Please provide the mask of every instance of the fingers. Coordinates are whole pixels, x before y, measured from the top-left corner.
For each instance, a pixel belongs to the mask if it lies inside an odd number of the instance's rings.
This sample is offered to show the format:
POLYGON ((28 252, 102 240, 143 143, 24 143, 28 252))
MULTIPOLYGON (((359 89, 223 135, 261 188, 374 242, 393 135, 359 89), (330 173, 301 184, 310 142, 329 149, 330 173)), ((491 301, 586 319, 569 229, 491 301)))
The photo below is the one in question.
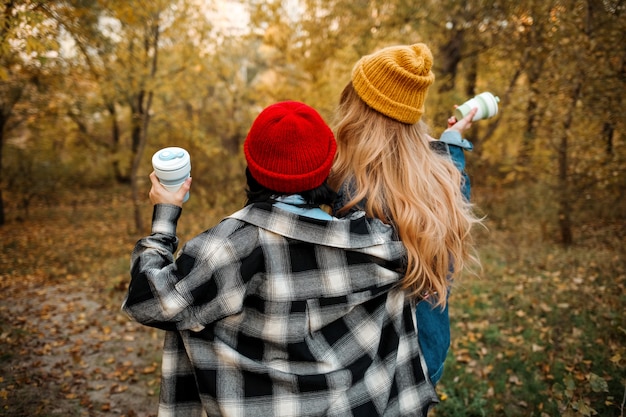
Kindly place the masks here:
POLYGON ((181 187, 177 190, 175 194, 177 199, 180 199, 181 203, 181 205, 186 195, 189 191, 191 187, 192 180, 191 176, 185 180, 185 181, 181 187))
POLYGON ((452 116, 447 120, 448 126, 446 130, 453 130, 462 133, 466 130, 470 128, 472 124, 472 120, 478 110, 477 108, 473 108, 467 115, 458 121, 455 116, 452 116))
POLYGON ((150 175, 149 176, 151 182, 154 187, 156 184, 160 184, 160 183, 157 176, 155 171, 152 171, 150 175))
POLYGON ((466 130, 470 128, 472 124, 472 120, 478 110, 477 108, 474 108, 469 111, 467 115, 464 116, 461 120, 457 122, 454 126, 457 130, 462 131, 466 130))
MULTIPOLYGON (((470 127, 474 116, 477 112, 479 108, 472 108, 464 118, 458 121, 455 115, 448 118, 447 123, 447 128, 451 128, 454 126, 457 130, 461 131, 466 129, 470 127)), ((454 108, 456 109, 460 106, 454 104, 454 108)))
POLYGON ((470 128, 472 124, 472 120, 477 110, 478 109, 474 108, 465 116, 457 123, 460 131, 462 131, 470 128))
POLYGON ((149 175, 152 186, 149 192, 149 198, 153 205, 160 204, 170 204, 182 207, 185 197, 190 189, 192 181, 190 176, 177 191, 174 192, 168 191, 160 182, 154 171, 149 175))
POLYGON ((467 123, 471 124, 473 118, 477 112, 478 110, 478 108, 472 108, 468 114, 462 119, 468 122, 467 123))

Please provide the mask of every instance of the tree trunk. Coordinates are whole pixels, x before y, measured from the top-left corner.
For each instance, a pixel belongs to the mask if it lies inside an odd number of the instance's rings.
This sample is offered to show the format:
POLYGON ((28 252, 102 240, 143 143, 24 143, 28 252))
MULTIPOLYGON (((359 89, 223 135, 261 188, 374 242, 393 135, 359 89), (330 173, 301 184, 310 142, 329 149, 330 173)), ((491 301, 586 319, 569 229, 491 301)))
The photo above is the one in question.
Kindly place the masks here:
MULTIPOLYGON (((141 233, 144 229, 143 218, 141 214, 140 205, 140 199, 138 185, 138 174, 143 154, 147 141, 147 135, 150 118, 150 112, 153 96, 153 90, 147 91, 141 90, 138 95, 137 110, 141 118, 140 122, 133 126, 133 143, 134 155, 132 163, 130 176, 131 182, 132 197, 134 209, 135 225, 137 231, 141 233), (139 129, 137 132, 135 128, 139 129)), ((145 53, 149 54, 151 48, 153 51, 150 67, 150 78, 154 79, 156 75, 158 59, 159 23, 159 13, 156 13, 148 34, 146 34, 145 53)), ((134 112, 133 117, 136 117, 134 112)))
POLYGON ((150 116, 149 111, 152 101, 153 93, 149 91, 145 108, 141 116, 142 117, 142 121, 137 149, 134 155, 131 168, 131 183, 132 197, 134 209, 135 225, 138 232, 140 232, 144 230, 143 216, 141 215, 140 204, 140 196, 138 184, 138 173, 147 140, 147 134, 150 116))
MULTIPOLYGON (((8 119, 8 115, 10 114, 10 109, 8 113, 5 108, 0 108, 0 186, 2 183, 2 162, 3 158, 4 136, 4 128, 8 119)), ((8 2, 5 2, 4 13, 5 14, 3 18, 4 24, 0 29, 0 35, 3 39, 10 28, 10 18, 13 7, 13 0, 8 2)), ((5 225, 5 218, 3 198, 2 194, 2 190, 0 187, 0 226, 5 225)), ((12 109, 13 105, 9 107, 12 109)))
MULTIPOLYGON (((113 152, 116 156, 119 152, 120 142, 120 129, 119 124, 117 120, 117 114, 114 102, 107 102, 106 107, 109 114, 111 126, 111 135, 113 150, 113 152)), ((129 184, 129 175, 124 175, 122 172, 119 159, 115 158, 112 163, 112 167, 114 175, 115 180, 120 184, 129 184)))
MULTIPOLYGON (((0 116, 0 185, 2 182, 2 171, 3 173, 2 166, 3 155, 4 135, 4 126, 6 123, 4 116, 0 116)), ((0 187, 0 226, 5 225, 5 217, 4 204, 2 190, 0 187)))
POLYGON ((455 86, 456 76, 458 70, 458 66, 461 60, 461 56, 463 45, 463 40, 464 34, 462 30, 455 30, 447 43, 446 43, 440 48, 438 60, 442 61, 441 68, 442 79, 439 83, 438 91, 442 93, 454 90, 455 86))
POLYGON ((467 65, 466 73, 465 78, 466 82, 465 89, 465 94, 467 99, 474 97, 476 94, 476 87, 478 75, 478 54, 476 53, 467 57, 464 63, 464 66, 467 65))
POLYGON ((536 136, 536 123, 538 111, 538 106, 537 97, 542 96, 537 86, 538 78, 537 74, 531 74, 528 70, 526 73, 529 79, 530 88, 530 94, 526 106, 526 116, 525 129, 522 138, 523 141, 517 159, 519 167, 527 168, 530 162, 536 136))
POLYGON ((572 189, 569 175, 568 138, 573 119, 573 114, 582 89, 582 81, 578 78, 577 83, 572 92, 571 103, 564 121, 562 133, 558 149, 558 173, 559 195, 558 199, 559 205, 558 213, 560 234, 561 234, 561 242, 563 246, 570 246, 574 242, 572 230, 571 209, 572 189))
POLYGON ((605 143, 605 148, 607 156, 613 156, 613 142, 614 138, 615 126, 610 122, 605 122, 603 125, 603 133, 602 135, 604 139, 605 143))
MULTIPOLYGON (((523 169, 525 173, 530 173, 529 166, 532 159, 532 154, 535 143, 539 108, 538 97, 542 97, 542 90, 539 84, 542 81, 544 66, 546 62, 545 53, 542 53, 540 46, 544 44, 547 30, 542 20, 538 19, 536 23, 528 27, 528 31, 524 39, 524 52, 520 61, 520 67, 527 78, 529 91, 528 98, 526 105, 526 114, 525 129, 523 133, 521 146, 517 159, 517 165, 523 169)), ((534 10, 533 14, 542 14, 543 10, 534 10)))
MULTIPOLYGON (((2 172, 3 174, 2 164, 4 145, 4 139, 5 127, 9 119, 14 107, 20 99, 24 89, 24 85, 13 86, 9 85, 2 89, 3 97, 0 101, 1 105, 0 110, 0 185, 2 182, 2 172)), ((5 225, 5 217, 3 197, 0 188, 0 226, 5 225)))

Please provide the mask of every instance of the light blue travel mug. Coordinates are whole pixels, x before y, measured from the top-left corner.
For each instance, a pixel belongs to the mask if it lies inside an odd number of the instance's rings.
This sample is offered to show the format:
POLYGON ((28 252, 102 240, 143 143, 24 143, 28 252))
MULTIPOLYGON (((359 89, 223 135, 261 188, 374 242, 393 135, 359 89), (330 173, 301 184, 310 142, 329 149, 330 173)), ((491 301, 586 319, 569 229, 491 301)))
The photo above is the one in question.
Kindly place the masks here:
MULTIPOLYGON (((161 184, 170 192, 176 192, 190 175, 191 168, 190 155, 185 149, 177 147, 168 147, 158 151, 153 155, 152 160, 153 168, 161 184)), ((184 198, 183 202, 187 201, 189 197, 189 192, 184 198)))

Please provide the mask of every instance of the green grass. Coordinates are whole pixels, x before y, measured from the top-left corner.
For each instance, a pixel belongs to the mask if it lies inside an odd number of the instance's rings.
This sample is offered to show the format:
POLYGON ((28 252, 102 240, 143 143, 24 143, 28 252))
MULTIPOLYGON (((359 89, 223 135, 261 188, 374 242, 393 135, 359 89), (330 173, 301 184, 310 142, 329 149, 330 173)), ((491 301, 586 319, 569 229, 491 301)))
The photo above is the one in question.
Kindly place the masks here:
POLYGON ((552 243, 538 242, 522 247, 517 239, 507 239, 509 232, 493 231, 481 238, 479 248, 484 269, 479 275, 464 278, 454 290, 450 303, 453 342, 446 364, 446 370, 438 388, 444 399, 435 411, 435 416, 592 416, 623 416, 625 390, 626 340, 625 309, 626 263, 623 241, 609 229, 601 238, 582 239, 575 247, 564 249, 552 243))

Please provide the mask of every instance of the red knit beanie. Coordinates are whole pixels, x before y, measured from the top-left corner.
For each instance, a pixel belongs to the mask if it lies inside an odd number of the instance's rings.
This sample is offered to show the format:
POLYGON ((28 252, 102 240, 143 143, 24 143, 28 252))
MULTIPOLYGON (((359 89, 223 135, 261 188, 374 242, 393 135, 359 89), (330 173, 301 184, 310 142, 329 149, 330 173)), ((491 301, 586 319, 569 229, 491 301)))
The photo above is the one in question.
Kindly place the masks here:
POLYGON ((336 143, 332 131, 317 112, 306 104, 294 101, 286 101, 274 104, 263 110, 255 120, 244 143, 244 151, 250 173, 259 184, 273 191, 284 193, 294 193, 306 191, 319 186, 328 178, 336 150, 336 143))

